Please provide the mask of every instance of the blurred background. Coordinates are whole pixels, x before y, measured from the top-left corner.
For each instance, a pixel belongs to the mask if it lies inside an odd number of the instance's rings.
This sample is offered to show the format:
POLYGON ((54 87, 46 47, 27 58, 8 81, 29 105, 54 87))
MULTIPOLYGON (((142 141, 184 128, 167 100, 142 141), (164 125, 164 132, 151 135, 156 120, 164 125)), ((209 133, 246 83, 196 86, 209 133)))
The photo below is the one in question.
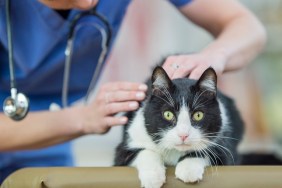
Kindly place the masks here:
MULTIPOLYGON (((244 119, 247 125, 244 139, 240 147, 241 153, 270 153, 282 159, 282 42, 281 38, 282 32, 282 0, 241 0, 241 3, 250 9, 261 21, 267 30, 268 40, 266 47, 259 57, 248 67, 241 71, 225 75, 225 83, 231 83, 228 85, 224 84, 224 92, 232 96, 236 101, 244 119)), ((152 72, 152 67, 156 65, 162 58, 170 54, 179 53, 192 53, 200 50, 213 40, 211 36, 205 31, 199 28, 182 16, 174 6, 163 0, 134 0, 127 11, 126 16, 117 39, 115 42, 112 53, 108 59, 105 71, 99 83, 119 80, 136 81, 140 82, 145 80, 152 72)), ((73 147, 77 166, 108 166, 112 165, 115 147, 118 145, 121 139, 122 127, 115 127, 104 135, 97 135, 85 136, 74 141, 73 147)), ((95 90, 92 95, 95 96, 95 90)))

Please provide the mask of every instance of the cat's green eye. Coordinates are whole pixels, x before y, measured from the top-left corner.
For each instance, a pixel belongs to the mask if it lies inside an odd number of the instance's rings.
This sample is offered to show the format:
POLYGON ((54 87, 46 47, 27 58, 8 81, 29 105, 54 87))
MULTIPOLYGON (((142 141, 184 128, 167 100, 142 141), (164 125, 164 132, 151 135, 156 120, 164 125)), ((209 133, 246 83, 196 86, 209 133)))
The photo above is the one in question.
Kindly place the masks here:
POLYGON ((170 111, 165 111, 163 114, 163 116, 166 120, 171 121, 174 119, 174 114, 170 111))
POLYGON ((192 117, 194 121, 201 121, 203 119, 204 115, 204 113, 200 111, 196 111, 193 115, 192 117))

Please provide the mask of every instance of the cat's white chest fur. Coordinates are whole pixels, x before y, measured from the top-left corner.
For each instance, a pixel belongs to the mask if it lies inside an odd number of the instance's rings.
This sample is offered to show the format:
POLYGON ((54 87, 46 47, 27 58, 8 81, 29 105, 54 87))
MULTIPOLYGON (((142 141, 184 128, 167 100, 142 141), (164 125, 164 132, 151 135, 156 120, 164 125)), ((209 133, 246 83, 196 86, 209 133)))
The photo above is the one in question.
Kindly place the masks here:
POLYGON ((165 164, 168 166, 176 166, 176 165, 178 162, 180 157, 181 157, 186 154, 184 152, 180 152, 176 150, 172 150, 170 151, 161 153, 163 159, 165 164))
POLYGON ((143 113, 143 108, 140 108, 137 112, 135 117, 133 119, 129 128, 127 132, 128 132, 129 137, 128 138, 128 147, 132 149, 135 149, 144 148, 155 152, 162 156, 162 158, 166 164, 171 165, 175 165, 180 157, 184 154, 184 152, 180 152, 176 150, 165 151, 158 148, 157 144, 156 144, 148 134, 146 130, 145 123, 145 121, 143 113))
POLYGON ((144 148, 137 156, 132 162, 131 165, 137 168, 139 177, 142 187, 149 188, 158 188, 162 186, 165 182, 166 177, 165 174, 165 166, 176 166, 176 170, 175 173, 176 177, 180 179, 185 182, 194 182, 202 179, 204 169, 207 164, 204 159, 186 159, 179 163, 179 158, 186 154, 184 152, 173 149, 171 150, 161 150, 148 134, 146 130, 143 112, 143 108, 140 108, 133 119, 130 127, 128 130, 128 147, 133 149, 140 148, 144 148))

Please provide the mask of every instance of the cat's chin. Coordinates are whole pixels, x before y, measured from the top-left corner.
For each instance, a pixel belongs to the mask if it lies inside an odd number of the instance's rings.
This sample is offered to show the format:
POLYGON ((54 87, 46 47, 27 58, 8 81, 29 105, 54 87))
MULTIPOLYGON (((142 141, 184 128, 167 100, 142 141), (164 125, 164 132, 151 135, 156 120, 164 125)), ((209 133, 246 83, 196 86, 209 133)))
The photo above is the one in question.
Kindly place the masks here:
POLYGON ((193 146, 190 144, 178 144, 174 146, 176 150, 181 151, 186 151, 193 150, 193 146))

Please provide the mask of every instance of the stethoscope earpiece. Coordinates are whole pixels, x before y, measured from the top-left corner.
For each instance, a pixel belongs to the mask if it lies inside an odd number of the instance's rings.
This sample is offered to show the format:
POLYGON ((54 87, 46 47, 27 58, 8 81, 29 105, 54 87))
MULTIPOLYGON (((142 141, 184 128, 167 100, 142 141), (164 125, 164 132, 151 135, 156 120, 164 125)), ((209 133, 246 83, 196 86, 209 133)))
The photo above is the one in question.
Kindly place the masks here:
POLYGON ((23 119, 27 115, 29 108, 29 101, 27 97, 23 94, 22 93, 18 93, 15 97, 10 97, 6 98, 3 104, 3 111, 5 115, 16 121, 19 121, 23 119))

